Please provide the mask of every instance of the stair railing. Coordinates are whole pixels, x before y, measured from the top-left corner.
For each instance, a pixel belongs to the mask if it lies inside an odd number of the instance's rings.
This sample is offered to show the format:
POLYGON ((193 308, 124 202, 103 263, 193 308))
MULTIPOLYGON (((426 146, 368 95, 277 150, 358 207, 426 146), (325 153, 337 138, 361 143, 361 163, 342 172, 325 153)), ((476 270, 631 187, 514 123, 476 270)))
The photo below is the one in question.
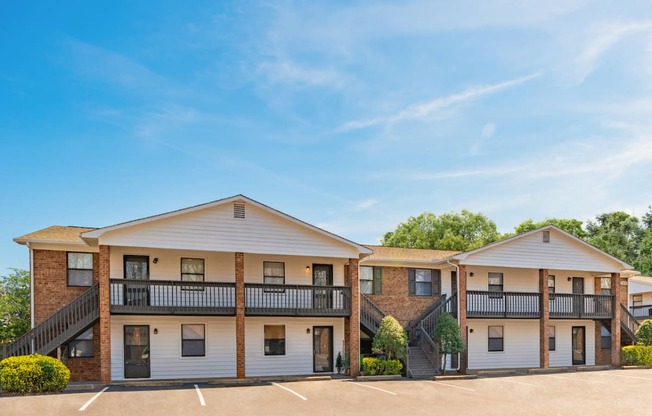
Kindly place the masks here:
POLYGON ((374 304, 368 297, 361 293, 360 300, 361 307, 360 310, 360 322, 367 328, 375 335, 378 331, 382 320, 386 315, 383 311, 374 304))
POLYGON ((620 304, 621 310, 621 326, 630 338, 635 342, 636 340, 636 332, 641 324, 626 307, 622 304, 620 304))

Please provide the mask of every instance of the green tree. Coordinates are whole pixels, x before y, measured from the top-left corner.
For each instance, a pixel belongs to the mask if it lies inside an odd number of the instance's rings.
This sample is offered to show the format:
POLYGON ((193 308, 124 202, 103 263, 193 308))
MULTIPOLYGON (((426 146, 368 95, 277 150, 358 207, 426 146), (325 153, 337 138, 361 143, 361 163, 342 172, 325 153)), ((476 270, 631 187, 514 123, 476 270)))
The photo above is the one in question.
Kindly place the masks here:
POLYGON ((481 247, 500 239, 500 235, 497 230, 496 224, 483 214, 463 210, 459 213, 451 212, 438 215, 428 212, 424 212, 416 216, 409 217, 407 221, 399 224, 394 231, 386 233, 381 242, 382 246, 428 249, 466 251, 481 247))
POLYGON ((388 360, 397 359, 404 360, 406 355, 407 335, 404 329, 396 319, 389 315, 383 318, 378 331, 373 340, 372 347, 372 351, 377 354, 382 353, 386 354, 388 360))
POLYGON ((517 226, 515 228, 515 234, 519 234, 537 229, 549 225, 553 225, 574 236, 582 239, 586 237, 586 233, 582 227, 584 222, 574 219, 547 218, 539 222, 535 222, 531 219, 528 219, 522 222, 517 226))
POLYGON ((0 343, 6 342, 14 340, 29 330, 30 326, 30 275, 28 271, 17 269, 12 269, 8 276, 3 276, 0 281, 0 343))
POLYGON ((587 231, 586 241, 605 252, 621 260, 633 265, 638 258, 640 249, 640 242, 644 235, 644 232, 640 225, 638 218, 621 211, 617 212, 605 213, 597 216, 595 222, 591 221, 587 221, 586 227, 587 231))
POLYGON ((647 320, 643 321, 639 327, 636 332, 636 341, 637 345, 652 346, 652 320, 647 320))
POLYGON ((449 354, 456 354, 464 351, 464 344, 461 335, 460 328, 457 322, 450 313, 444 313, 438 318, 433 340, 439 345, 440 361, 441 366, 440 370, 444 371, 446 367, 446 356, 449 354))

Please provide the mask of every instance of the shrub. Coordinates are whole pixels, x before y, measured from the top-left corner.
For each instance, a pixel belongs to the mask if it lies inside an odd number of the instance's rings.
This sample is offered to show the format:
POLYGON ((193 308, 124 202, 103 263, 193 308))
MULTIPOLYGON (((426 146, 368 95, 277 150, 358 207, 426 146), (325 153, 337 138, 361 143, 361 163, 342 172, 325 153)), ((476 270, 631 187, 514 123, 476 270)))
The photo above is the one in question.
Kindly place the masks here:
POLYGON ((464 351, 465 347, 461 337, 460 328, 457 322, 450 313, 443 313, 438 320, 434 335, 434 341, 439 344, 440 360, 440 369, 444 370, 446 366, 446 355, 451 354, 456 354, 464 351))
POLYGON ((636 332, 636 339, 637 345, 641 345, 652 346, 652 320, 647 320, 643 321, 639 327, 636 332))
POLYGON ((623 365, 652 366, 652 346, 643 346, 638 345, 634 346, 626 346, 621 349, 621 356, 623 365))
POLYGON ((63 391, 68 384, 70 377, 70 372, 68 368, 58 360, 51 357, 35 354, 26 356, 10 357, 0 361, 0 388, 7 392, 22 394, 63 391))
POLYGON ((377 354, 381 353, 386 354, 388 360, 397 359, 405 359, 406 354, 407 338, 406 332, 396 319, 388 315, 383 318, 378 331, 373 340, 372 347, 372 351, 377 354))
POLYGON ((372 357, 365 357, 362 361, 362 369, 365 375, 396 375, 400 374, 403 367, 402 363, 398 360, 386 360, 378 358, 372 357))

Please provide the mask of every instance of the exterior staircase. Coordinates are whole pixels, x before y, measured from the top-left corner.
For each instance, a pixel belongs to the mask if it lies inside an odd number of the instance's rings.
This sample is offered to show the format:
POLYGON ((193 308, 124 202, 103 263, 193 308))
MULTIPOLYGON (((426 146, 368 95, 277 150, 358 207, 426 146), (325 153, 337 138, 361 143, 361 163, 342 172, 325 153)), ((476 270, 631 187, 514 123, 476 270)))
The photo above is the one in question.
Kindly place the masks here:
POLYGON ((622 332, 628 336, 633 345, 636 341, 636 332, 640 326, 640 322, 634 317, 624 305, 620 304, 621 310, 621 326, 622 332))
POLYGON ((383 311, 374 304, 368 297, 361 293, 360 298, 360 323, 372 338, 378 331, 382 320, 386 315, 383 311))
POLYGON ((430 379, 439 373, 437 368, 426 353, 421 347, 410 347, 408 352, 409 372, 410 377, 418 379, 423 379, 427 378, 430 379))
POLYGON ((61 345, 73 339, 99 320, 99 284, 95 284, 68 304, 56 312, 50 317, 11 343, 3 346, 3 357, 26 355, 34 353, 45 355, 49 354, 55 350, 61 345))

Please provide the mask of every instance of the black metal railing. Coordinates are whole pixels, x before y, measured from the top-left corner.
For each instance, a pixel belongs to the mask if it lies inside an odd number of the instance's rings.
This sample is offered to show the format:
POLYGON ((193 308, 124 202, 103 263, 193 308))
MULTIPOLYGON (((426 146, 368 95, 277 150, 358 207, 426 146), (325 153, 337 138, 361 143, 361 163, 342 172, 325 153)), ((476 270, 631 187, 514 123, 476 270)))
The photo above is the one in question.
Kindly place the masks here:
POLYGON ((620 304, 621 310, 621 327, 627 334, 634 343, 636 340, 636 333, 640 325, 640 323, 636 318, 624 305, 620 304))
POLYGON ((537 318, 541 316, 540 297, 540 293, 516 292, 473 291, 467 291, 467 317, 472 318, 537 318))
POLYGON ((371 332, 375 335, 379 328, 382 320, 386 314, 374 303, 368 297, 361 293, 360 298, 360 323, 371 332))
POLYGON ((556 293, 550 294, 549 307, 549 316, 552 318, 579 318, 602 319, 609 319, 613 318, 613 295, 567 294, 556 293))
POLYGON ((189 314, 212 315, 235 315, 235 284, 222 282, 198 282, 178 281, 110 279, 110 305, 111 313, 120 314, 189 314))
POLYGON ((636 318, 643 318, 647 319, 652 317, 652 305, 638 305, 636 306, 632 306, 630 307, 628 312, 636 318))
POLYGON ((335 286, 289 285, 255 284, 245 284, 245 315, 304 316, 340 316, 345 317, 351 315, 351 287, 335 286))
POLYGON ((46 355, 52 352, 58 347, 73 338, 93 324, 99 319, 99 285, 95 284, 72 301, 41 323, 11 343, 3 346, 3 357, 5 357, 35 353, 46 355))

